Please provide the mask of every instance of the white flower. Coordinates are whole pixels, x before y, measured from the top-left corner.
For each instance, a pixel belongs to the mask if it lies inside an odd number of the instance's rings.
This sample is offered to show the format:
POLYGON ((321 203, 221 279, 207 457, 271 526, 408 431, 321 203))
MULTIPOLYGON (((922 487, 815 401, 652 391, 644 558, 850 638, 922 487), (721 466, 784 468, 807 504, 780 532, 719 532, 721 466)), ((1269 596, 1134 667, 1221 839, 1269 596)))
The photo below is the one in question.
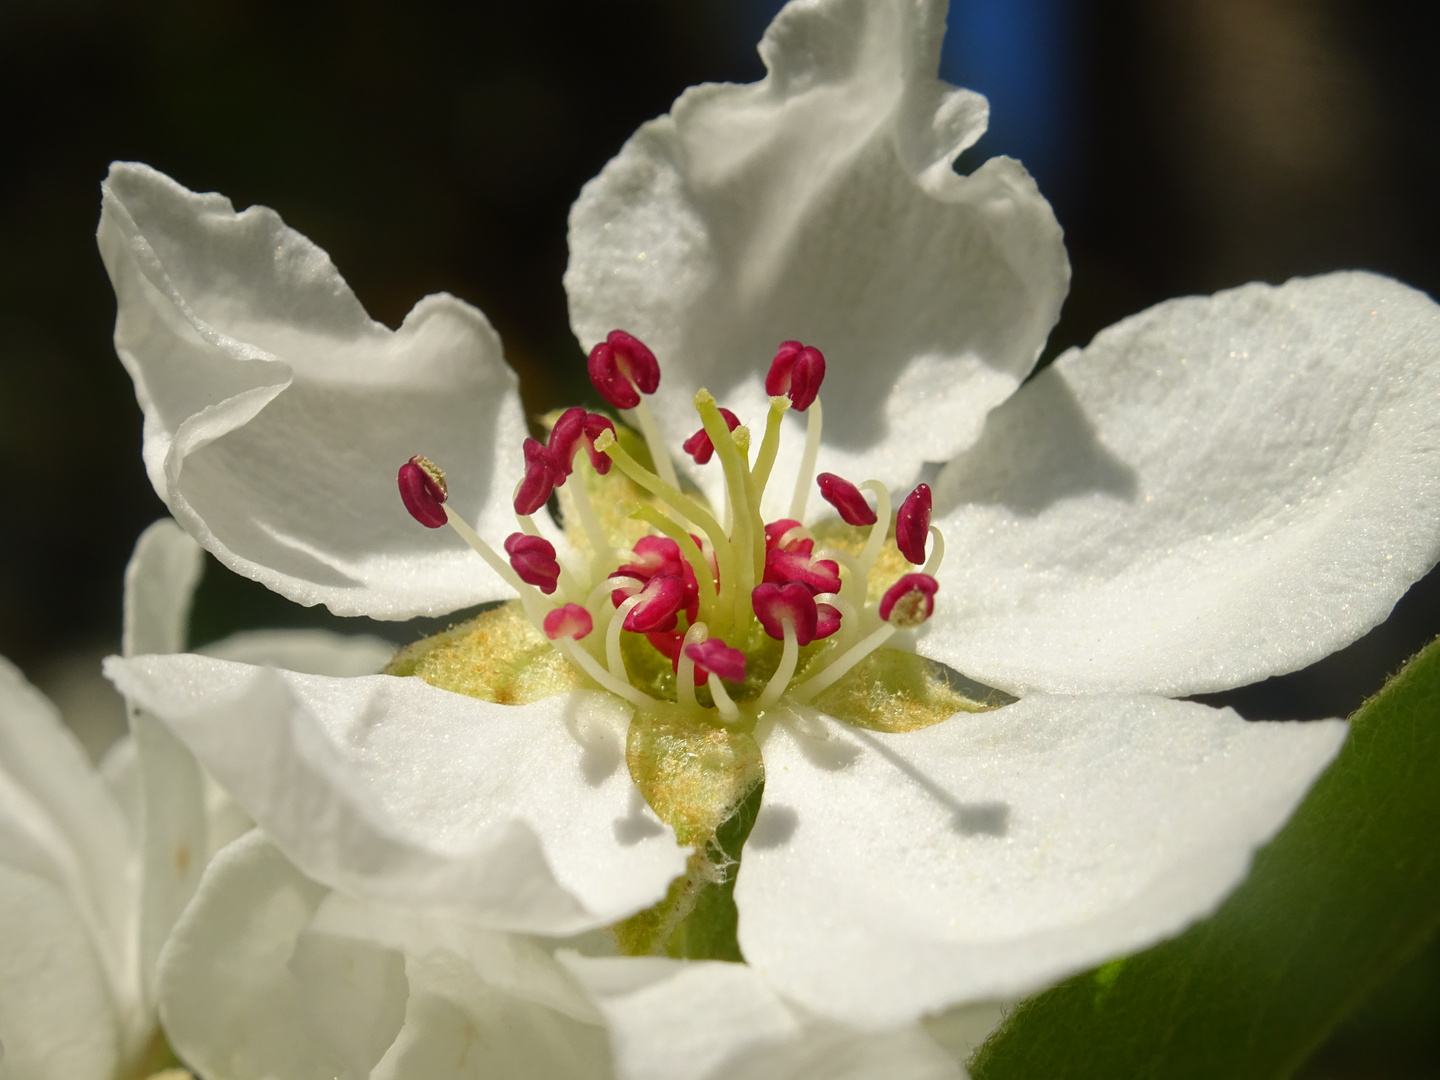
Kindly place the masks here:
MULTIPOLYGON (((777 517, 795 476, 808 491, 804 443, 820 423, 766 410, 762 366, 781 339, 819 344, 828 361, 819 467, 903 491, 936 462, 936 521, 951 554, 921 553, 939 586, 934 619, 893 639, 1024 700, 910 732, 882 709, 859 717, 882 732, 840 723, 809 679, 841 651, 822 643, 797 659, 703 589, 715 581, 695 551, 701 597, 755 670, 778 671, 774 701, 750 683, 726 716, 718 676, 704 722, 684 699, 688 672, 649 671, 641 638, 611 653, 602 634, 557 643, 591 682, 544 647, 545 598, 493 550, 484 560, 408 519, 391 487, 395 467, 420 451, 451 468, 448 502, 430 513, 499 544, 522 465, 520 407, 489 324, 459 300, 428 297, 395 334, 368 320, 324 254, 261 207, 236 214, 221 196, 193 194, 144 166, 116 165, 107 182, 99 239, 120 303, 115 340, 146 412, 146 466, 175 517, 224 562, 300 602, 396 619, 520 593, 535 628, 490 622, 481 668, 522 704, 475 700, 411 678, 324 678, 189 656, 111 661, 116 684, 172 727, 302 873, 345 896, 492 929, 565 936, 604 926, 658 902, 688 861, 675 828, 704 848, 707 833, 669 803, 656 818, 625 769, 625 753, 659 753, 655 715, 726 746, 738 777, 750 723, 765 760, 764 802, 738 873, 739 944, 750 966, 791 1005, 839 1023, 897 1027, 958 1002, 1013 996, 1173 933, 1215 908, 1338 748, 1344 724, 1246 724, 1232 712, 1160 697, 1235 686, 1309 663, 1367 631, 1440 556, 1439 319, 1427 297, 1373 274, 1342 274, 1170 302, 1119 324, 1018 390, 1056 317, 1069 277, 1058 226, 1021 166, 1000 158, 961 178, 951 163, 984 130, 984 100, 935 80, 943 3, 796 0, 777 17, 760 48, 771 73, 759 85, 695 87, 627 144, 575 204, 567 284, 576 334, 587 348, 620 325, 654 346, 663 370, 654 411, 631 414, 655 453, 659 480, 597 432, 598 445, 637 486, 593 484, 583 460, 567 486, 571 545, 543 519, 528 523, 560 547, 561 594, 602 625, 612 611, 598 582, 634 540, 614 508, 646 487, 672 514, 706 531, 696 506, 666 494, 663 446, 695 431, 688 405, 703 384, 756 429, 751 442, 708 414, 720 459, 695 475, 717 506, 728 481, 734 529, 714 542, 720 589, 757 580, 743 533, 777 517), (749 509, 738 453, 747 449, 778 478, 749 509), (601 536, 578 526, 589 490, 603 491, 601 536)), ((876 597, 852 572, 834 601, 843 648, 884 644, 876 597)), ((739 782, 705 805, 732 811, 739 782)), ((876 577, 906 568, 895 554, 876 577)))

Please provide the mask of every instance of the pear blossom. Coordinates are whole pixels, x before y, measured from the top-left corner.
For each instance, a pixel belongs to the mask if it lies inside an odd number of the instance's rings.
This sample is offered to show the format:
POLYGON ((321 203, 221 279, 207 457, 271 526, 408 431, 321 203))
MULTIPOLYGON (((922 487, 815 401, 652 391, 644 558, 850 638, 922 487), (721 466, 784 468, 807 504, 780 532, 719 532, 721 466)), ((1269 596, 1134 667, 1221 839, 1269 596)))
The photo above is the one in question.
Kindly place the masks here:
MULTIPOLYGON (((952 166, 985 129, 985 99, 936 79, 945 5, 935 0, 794 0, 766 31, 761 83, 694 87, 634 136, 574 204, 566 292, 597 393, 617 412, 555 417, 546 442, 526 437, 513 378, 484 316, 448 295, 423 299, 395 333, 369 320, 325 254, 268 210, 195 194, 145 166, 116 164, 105 184, 99 242, 119 300, 115 342, 145 412, 145 459, 153 484, 181 524, 224 563, 299 602, 391 619, 512 600, 398 656, 386 674, 342 679, 198 656, 131 657, 106 664, 118 687, 171 728, 264 832, 233 855, 312 882, 309 906, 374 906, 420 923, 559 939, 607 928, 631 952, 664 950, 706 889, 733 888, 743 968, 548 955, 589 989, 590 1009, 621 1025, 690 980, 729 980, 794 1019, 910 1040, 917 1020, 963 1002, 1013 998, 1175 933, 1216 908, 1342 744, 1344 723, 1262 724, 1176 697, 1240 685, 1309 664, 1372 628, 1440 555, 1440 314, 1428 297, 1375 274, 1343 273, 1168 302, 1120 323, 1027 381, 1069 285, 1059 225, 1020 164, 998 157, 963 177, 952 166), (736 868, 718 838, 758 792, 760 807, 736 868)), ((649 1060, 622 1027, 609 1033, 623 1076, 657 1075, 685 1025, 648 1024, 649 1060)), ((546 1002, 547 1025, 596 1020, 570 998, 546 1002)), ((412 963, 404 935, 385 938, 389 965, 412 963)), ((395 1050, 364 1043, 368 1069, 395 1050)), ((214 910, 229 903, 217 863, 214 910)))

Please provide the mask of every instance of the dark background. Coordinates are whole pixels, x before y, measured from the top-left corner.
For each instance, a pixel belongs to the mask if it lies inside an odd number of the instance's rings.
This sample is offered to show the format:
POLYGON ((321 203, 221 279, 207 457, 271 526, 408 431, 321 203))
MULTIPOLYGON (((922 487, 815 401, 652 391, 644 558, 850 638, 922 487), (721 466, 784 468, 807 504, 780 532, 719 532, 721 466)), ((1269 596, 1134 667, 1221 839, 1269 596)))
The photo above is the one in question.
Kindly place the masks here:
MULTIPOLYGON (((0 527, 0 648, 63 705, 95 753, 116 728, 116 706, 96 674, 96 659, 118 645, 120 578, 136 534, 163 511, 140 467, 140 411, 110 344, 114 302, 93 242, 99 182, 112 158, 143 159, 196 190, 221 190, 239 207, 263 202, 327 249, 372 314, 393 327, 424 293, 447 289, 481 307, 498 327, 533 412, 584 394, 582 356, 568 329, 561 283, 568 203, 641 121, 665 111, 684 86, 706 80, 752 81, 763 73, 753 46, 777 4, 768 0, 621 0, 581 3, 284 3, 261 0, 0 0, 0 475, 12 488, 0 527)), ((1315 0, 956 0, 943 74, 991 95, 992 131, 959 167, 1005 151, 1030 165, 1066 229, 1075 282, 1046 358, 1123 316, 1170 296, 1347 267, 1378 270, 1440 295, 1439 4, 1315 0)), ((1368 638, 1309 670, 1215 698, 1255 718, 1346 714, 1440 628, 1440 579, 1433 573, 1368 638)), ((1440 956, 1432 949, 1403 972, 1309 1064, 1307 1076, 1440 1076, 1440 956)), ((246 625, 340 624, 322 611, 297 610, 211 563, 193 621, 197 641, 246 625)), ((389 626, 392 639, 415 637, 416 628, 389 626)))

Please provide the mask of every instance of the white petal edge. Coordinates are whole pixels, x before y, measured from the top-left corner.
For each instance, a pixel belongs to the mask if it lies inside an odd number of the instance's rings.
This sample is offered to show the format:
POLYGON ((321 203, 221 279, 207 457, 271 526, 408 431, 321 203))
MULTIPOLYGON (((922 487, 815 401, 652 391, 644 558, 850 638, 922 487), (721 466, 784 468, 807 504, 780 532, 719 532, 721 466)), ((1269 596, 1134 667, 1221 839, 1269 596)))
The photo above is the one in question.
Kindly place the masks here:
POLYGON ((1083 353, 1072 350, 993 414, 979 443, 945 468, 935 487, 950 556, 941 569, 937 614, 917 648, 984 682, 1017 693, 1130 691, 1185 695, 1242 685, 1305 666, 1344 646, 1384 620, 1399 597, 1440 559, 1440 307, 1421 293, 1378 275, 1349 272, 1169 301, 1103 331, 1083 353))
POLYGON ((817 1020, 784 1002, 754 969, 743 964, 630 957, 589 958, 562 951, 558 956, 595 1001, 607 1021, 619 1080, 786 1080, 963 1080, 964 1072, 940 1046, 914 1025, 887 1031, 856 1030, 817 1020))
POLYGON ((683 868, 687 851, 644 805, 623 764, 623 733, 630 709, 611 695, 579 690, 525 706, 495 705, 439 690, 415 678, 311 676, 190 655, 106 660, 106 673, 122 691, 163 720, 301 870, 323 883, 371 899, 455 914, 496 929, 567 935, 606 924, 655 903, 683 868))
MULTIPOLYGON (((750 85, 708 84, 686 90, 668 114, 642 126, 598 176, 585 186, 570 215, 570 263, 565 276, 572 328, 586 350, 617 326, 637 334, 655 350, 664 371, 653 407, 672 451, 699 426, 690 397, 703 384, 760 434, 765 401, 758 384, 782 340, 799 339, 822 349, 829 367, 822 396, 827 418, 820 468, 896 486, 912 484, 922 462, 946 460, 977 437, 987 411, 1011 394, 1035 363, 1068 289, 1069 269, 1058 224, 1024 168, 1010 159, 994 158, 968 176, 957 175, 951 163, 984 132, 989 109, 982 96, 936 79, 945 10, 944 0, 796 0, 777 15, 760 46, 768 77, 750 85)), ((790 417, 782 461, 798 460, 804 417, 790 417)), ((794 484, 793 471, 780 467, 776 482, 794 484)))
POLYGON ((510 594, 507 586, 455 536, 423 529, 405 512, 396 488, 396 471, 411 455, 426 454, 450 470, 450 505, 485 534, 514 530, 509 496, 521 470, 520 449, 526 431, 513 372, 505 365, 498 337, 481 312, 446 294, 421 299, 397 332, 369 319, 325 253, 263 206, 237 213, 222 195, 193 193, 144 164, 115 163, 104 183, 98 243, 118 299, 115 348, 133 379, 145 418, 144 457, 151 482, 176 519, 225 565, 304 605, 323 603, 338 614, 394 619, 437 614, 510 594))
POLYGON ((812 711, 773 726, 765 740, 766 800, 745 849, 736 889, 740 945, 747 959, 780 993, 819 1013, 856 1024, 896 1024, 964 1002, 1022 997, 1081 969, 1160 941, 1211 912, 1245 876, 1253 852, 1279 829, 1346 736, 1344 722, 1248 723, 1231 711, 1157 698, 1118 695, 1074 698, 1034 696, 990 713, 964 714, 919 732, 895 736, 863 732, 812 711))

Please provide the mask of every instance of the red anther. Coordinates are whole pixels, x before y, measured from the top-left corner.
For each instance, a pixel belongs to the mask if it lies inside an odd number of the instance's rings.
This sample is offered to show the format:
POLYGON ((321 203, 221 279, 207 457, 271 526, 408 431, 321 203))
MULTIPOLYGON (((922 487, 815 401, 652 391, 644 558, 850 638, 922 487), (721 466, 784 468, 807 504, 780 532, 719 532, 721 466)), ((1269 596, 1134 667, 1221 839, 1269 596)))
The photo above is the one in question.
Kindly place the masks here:
POLYGON ((566 476, 555 456, 546 446, 528 437, 522 446, 527 471, 515 495, 514 507, 516 514, 531 515, 545 505, 554 488, 563 484, 566 476))
POLYGON ((791 530, 802 528, 801 522, 791 519, 781 519, 766 525, 764 529, 767 551, 777 549, 808 555, 814 550, 814 540, 807 537, 795 537, 786 542, 785 537, 791 530))
POLYGON ((638 594, 642 600, 627 614, 622 628, 633 632, 649 634, 653 632, 674 630, 678 613, 684 606, 684 586, 680 577, 669 575, 656 575, 637 589, 632 578, 629 583, 612 592, 612 600, 618 604, 638 594))
POLYGON ((766 393, 772 396, 787 395, 794 409, 805 412, 816 398, 825 374, 825 359, 819 350, 796 341, 785 341, 780 347, 773 361, 765 382, 766 393))
POLYGON ((684 632, 676 630, 667 632, 652 632, 645 635, 651 645, 673 663, 671 668, 678 668, 678 660, 684 641, 684 632))
POLYGON ((835 474, 826 472, 818 475, 817 481, 822 497, 837 509, 842 520, 851 526, 866 526, 875 524, 877 520, 876 512, 869 506, 860 490, 853 484, 835 474))
POLYGON ((668 537, 648 535, 638 540, 634 546, 635 561, 621 564, 614 574, 635 577, 645 581, 656 574, 663 573, 680 576, 682 572, 680 566, 686 562, 681 555, 678 543, 668 537))
POLYGON ((583 442, 593 468, 597 474, 604 475, 608 473, 612 463, 608 454, 595 450, 595 442, 603 431, 609 431, 613 437, 617 436, 615 426, 609 418, 601 414, 590 413, 585 416, 583 436, 583 442))
POLYGON ((568 478, 572 470, 574 456, 579 441, 583 434, 585 420, 587 415, 586 410, 580 407, 572 407, 561 414, 552 428, 548 440, 548 447, 558 466, 568 478))
POLYGON ((896 527, 896 543, 902 555, 913 564, 923 565, 926 558, 925 554, 931 517, 932 502, 931 489, 922 482, 906 498, 898 511, 896 527))
POLYGON ((657 389, 660 376, 659 366, 652 352, 635 337, 621 330, 614 330, 609 333, 605 342, 596 345, 588 356, 588 372, 592 383, 605 401, 618 409, 632 409, 640 403, 639 393, 651 394, 657 389))
POLYGON ((934 606, 934 596, 938 589, 938 583, 934 577, 925 574, 911 573, 901 577, 884 593, 879 606, 879 616, 901 629, 920 625, 932 615, 934 606))
POLYGON ((703 669, 706 674, 714 673, 724 680, 736 683, 744 682, 746 675, 746 657, 740 650, 728 647, 720 638, 710 638, 704 641, 684 646, 684 654, 695 663, 697 674, 703 669))
POLYGON ((817 626, 814 639, 823 639, 834 633, 841 627, 842 613, 832 605, 823 603, 817 603, 817 626))
MULTIPOLYGON (((702 465, 708 463, 714 453, 714 445, 703 427, 682 444, 682 449, 693 458, 696 463, 702 465)), ((733 432, 740 424, 740 420, 731 410, 721 407, 719 411, 728 429, 733 432)))
POLYGON ((774 639, 784 640, 784 622, 789 621, 795 629, 798 645, 805 645, 815 638, 818 617, 817 606, 812 593, 803 584, 791 583, 782 586, 765 582, 752 590, 752 606, 756 616, 765 632, 774 639))
POLYGON ((593 629, 593 621, 588 609, 574 603, 568 603, 549 612, 543 620, 543 627, 546 634, 551 640, 567 637, 579 640, 588 635, 593 629))
POLYGON ((765 583, 778 584, 798 582, 815 593, 838 592, 841 586, 838 565, 835 561, 815 558, 809 554, 775 549, 767 553, 764 579, 765 583))
POLYGON ((509 557, 510 564, 522 581, 537 587, 547 595, 555 591, 560 571, 555 549, 549 541, 541 537, 518 532, 510 535, 504 542, 504 549, 509 557))
POLYGON ((443 505, 449 496, 443 472, 427 458, 417 455, 401 466, 398 473, 398 483, 400 495, 407 510, 421 524, 431 528, 438 528, 446 524, 447 518, 443 505))

